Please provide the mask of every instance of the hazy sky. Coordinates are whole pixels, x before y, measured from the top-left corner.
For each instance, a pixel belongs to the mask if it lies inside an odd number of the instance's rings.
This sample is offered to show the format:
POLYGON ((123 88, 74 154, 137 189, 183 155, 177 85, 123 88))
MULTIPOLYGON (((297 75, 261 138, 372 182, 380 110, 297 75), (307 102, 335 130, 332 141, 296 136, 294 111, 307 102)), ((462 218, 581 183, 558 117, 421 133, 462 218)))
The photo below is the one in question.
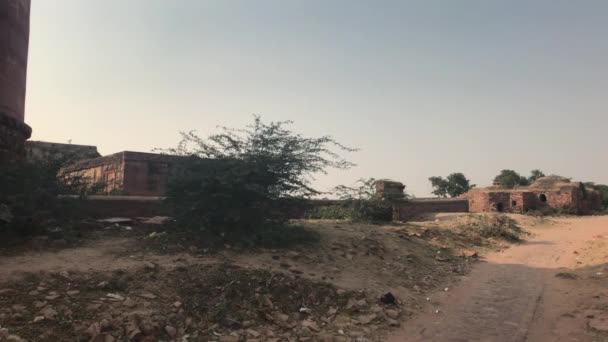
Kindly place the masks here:
POLYGON ((32 0, 31 30, 26 122, 34 128, 33 139, 96 145, 103 155, 125 150, 144 151, 177 144, 180 130, 198 130, 202 135, 213 131, 217 125, 242 126, 251 121, 253 112, 268 120, 295 120, 294 129, 306 135, 331 135, 345 144, 363 149, 350 157, 359 166, 347 172, 331 172, 317 180, 321 190, 339 184, 349 184, 362 177, 390 178, 404 182, 412 193, 423 197, 431 192, 427 177, 461 171, 478 185, 486 185, 503 167, 527 174, 534 168, 583 180, 608 183, 607 137, 608 125, 608 1, 531 0, 421 1, 241 0, 32 0))

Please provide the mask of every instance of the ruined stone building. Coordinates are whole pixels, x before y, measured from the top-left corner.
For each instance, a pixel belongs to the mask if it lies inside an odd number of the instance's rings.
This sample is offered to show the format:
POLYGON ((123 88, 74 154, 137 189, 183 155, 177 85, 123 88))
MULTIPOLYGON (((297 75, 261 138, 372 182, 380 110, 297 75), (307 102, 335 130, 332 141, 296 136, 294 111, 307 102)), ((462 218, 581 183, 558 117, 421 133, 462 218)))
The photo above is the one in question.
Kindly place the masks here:
POLYGON ((84 160, 92 159, 101 157, 96 146, 58 143, 38 141, 26 141, 25 148, 26 158, 31 161, 42 161, 53 160, 65 163, 65 165, 84 160))
POLYGON ((0 5, 0 159, 14 156, 23 152, 23 143, 31 136, 31 128, 24 123, 24 115, 28 53, 30 18, 30 0, 1 0, 0 5))
POLYGON ((569 207, 574 212, 580 215, 590 214, 601 209, 601 197, 598 191, 586 188, 582 182, 572 182, 566 178, 554 176, 540 178, 529 186, 523 186, 512 189, 506 189, 496 185, 485 188, 474 189, 462 196, 469 201, 469 211, 474 212, 504 211, 517 212, 525 212, 531 210, 542 209, 542 207, 569 207))
POLYGON ((110 155, 75 163, 62 169, 60 175, 64 177, 77 177, 82 178, 91 186, 96 185, 103 194, 135 196, 162 196, 166 193, 168 181, 178 170, 178 163, 182 157, 148 153, 124 151, 110 155))

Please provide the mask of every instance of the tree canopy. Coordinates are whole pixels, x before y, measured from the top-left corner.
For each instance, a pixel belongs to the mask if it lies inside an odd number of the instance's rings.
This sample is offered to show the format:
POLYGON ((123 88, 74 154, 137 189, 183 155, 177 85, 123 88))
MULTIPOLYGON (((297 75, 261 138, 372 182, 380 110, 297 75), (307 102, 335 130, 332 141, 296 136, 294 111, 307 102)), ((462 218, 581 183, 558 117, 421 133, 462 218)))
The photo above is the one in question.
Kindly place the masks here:
POLYGON ((494 179, 494 183, 499 184, 504 187, 509 189, 513 188, 518 185, 521 186, 525 186, 529 185, 529 181, 527 177, 522 177, 520 174, 513 170, 505 169, 500 172, 494 179))
POLYGON ((430 183, 431 182, 433 189, 432 193, 439 197, 457 197, 467 192, 476 185, 470 183, 470 180, 467 179, 463 173, 458 172, 448 175, 446 179, 435 176, 429 178, 430 183))

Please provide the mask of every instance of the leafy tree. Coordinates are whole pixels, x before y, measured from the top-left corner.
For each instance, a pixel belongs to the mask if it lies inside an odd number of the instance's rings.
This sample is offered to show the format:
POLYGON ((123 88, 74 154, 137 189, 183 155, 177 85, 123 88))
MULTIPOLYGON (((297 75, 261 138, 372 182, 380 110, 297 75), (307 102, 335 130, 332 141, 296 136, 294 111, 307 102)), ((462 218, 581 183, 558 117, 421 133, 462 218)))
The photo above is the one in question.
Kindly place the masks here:
POLYGON ((341 145, 329 136, 310 138, 294 133, 286 127, 291 121, 264 123, 256 115, 252 124, 243 129, 231 129, 222 127, 220 132, 204 139, 191 132, 182 134, 182 140, 176 148, 165 150, 167 154, 185 156, 178 176, 170 182, 165 200, 173 210, 178 226, 196 230, 212 238, 225 241, 256 243, 257 234, 286 227, 289 209, 293 206, 293 202, 321 194, 310 185, 315 173, 325 173, 328 168, 345 169, 351 167, 352 163, 342 158, 336 151, 350 152, 355 150, 341 145))
POLYGON ((441 177, 434 176, 429 178, 433 188, 433 194, 439 197, 457 197, 467 192, 475 186, 474 184, 470 184, 470 180, 467 179, 463 173, 452 173, 445 179, 441 177))
POLYGON ((541 170, 537 169, 533 170, 532 169, 530 177, 528 178, 528 182, 531 184, 535 182, 536 180, 540 178, 545 177, 545 175, 541 170))
POLYGON ((501 171, 499 175, 494 178, 494 183, 500 184, 502 186, 509 189, 513 188, 517 185, 526 186, 530 184, 528 179, 526 177, 522 177, 519 173, 515 172, 516 171, 506 169, 501 171))

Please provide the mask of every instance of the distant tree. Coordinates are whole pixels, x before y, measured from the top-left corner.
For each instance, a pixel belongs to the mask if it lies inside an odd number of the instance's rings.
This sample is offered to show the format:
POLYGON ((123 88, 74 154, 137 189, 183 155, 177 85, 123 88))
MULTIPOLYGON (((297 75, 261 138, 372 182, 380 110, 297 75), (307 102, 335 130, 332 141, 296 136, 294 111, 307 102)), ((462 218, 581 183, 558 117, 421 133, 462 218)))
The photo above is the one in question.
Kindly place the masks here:
POLYGON ((433 188, 432 194, 433 194, 439 197, 447 197, 448 192, 447 187, 448 189, 448 184, 447 180, 442 177, 438 176, 434 176, 429 178, 429 182, 430 181, 433 188))
POLYGON ((537 169, 531 171, 531 174, 528 180, 530 184, 535 182, 536 180, 540 178, 545 177, 545 175, 541 170, 537 169))
POLYGON ((475 186, 474 184, 470 184, 470 180, 467 179, 463 173, 452 173, 445 179, 441 177, 434 176, 429 178, 433 188, 433 194, 439 197, 457 197, 467 192, 475 186))
POLYGON ((530 184, 529 180, 525 177, 523 177, 518 173, 512 170, 505 169, 501 171, 499 175, 494 178, 494 182, 499 184, 504 187, 509 189, 513 188, 518 185, 522 186, 526 186, 530 184))

